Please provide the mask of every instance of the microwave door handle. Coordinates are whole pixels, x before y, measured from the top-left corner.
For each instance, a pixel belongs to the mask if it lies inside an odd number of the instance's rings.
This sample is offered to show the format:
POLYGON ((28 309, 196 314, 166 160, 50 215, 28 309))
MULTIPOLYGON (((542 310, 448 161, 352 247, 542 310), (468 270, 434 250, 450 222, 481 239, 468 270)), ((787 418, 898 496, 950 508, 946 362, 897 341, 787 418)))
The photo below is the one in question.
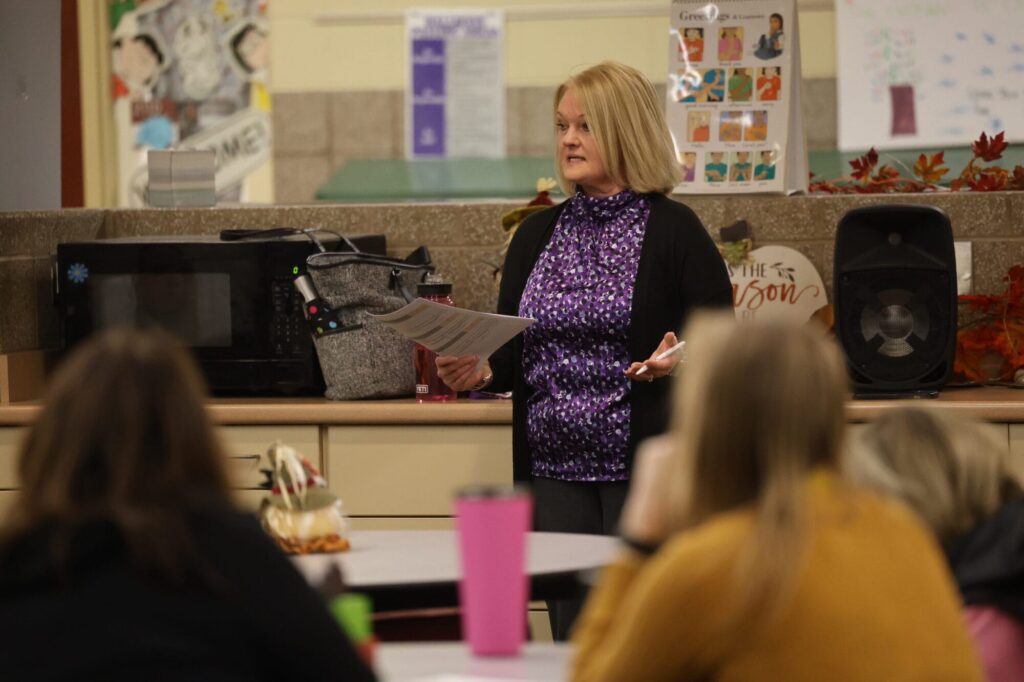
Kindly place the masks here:
POLYGON ((58 306, 60 301, 60 284, 56 255, 50 255, 50 269, 51 287, 52 303, 54 306, 58 306))

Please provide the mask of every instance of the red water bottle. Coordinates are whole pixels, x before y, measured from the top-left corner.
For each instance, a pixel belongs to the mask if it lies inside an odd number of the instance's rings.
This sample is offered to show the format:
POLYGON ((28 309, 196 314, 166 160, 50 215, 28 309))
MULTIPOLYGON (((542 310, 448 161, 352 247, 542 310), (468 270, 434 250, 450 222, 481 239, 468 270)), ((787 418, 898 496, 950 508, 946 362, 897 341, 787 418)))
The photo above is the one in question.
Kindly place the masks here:
MULTIPOLYGON (((416 387, 416 397, 418 402, 441 402, 455 400, 458 394, 441 380, 437 374, 436 361, 436 353, 416 343, 414 353, 415 367, 417 376, 416 387)), ((417 293, 419 297, 444 305, 455 306, 451 295, 452 287, 450 283, 428 282, 417 285, 417 293)))

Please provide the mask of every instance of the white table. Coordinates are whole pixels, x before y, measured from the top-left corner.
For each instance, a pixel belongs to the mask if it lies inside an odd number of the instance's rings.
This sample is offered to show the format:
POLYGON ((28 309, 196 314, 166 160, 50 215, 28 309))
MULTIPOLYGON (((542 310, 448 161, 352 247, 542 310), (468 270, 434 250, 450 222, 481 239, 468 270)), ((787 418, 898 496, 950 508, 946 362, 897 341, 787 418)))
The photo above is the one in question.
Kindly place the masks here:
POLYGON ((376 670, 382 682, 407 682, 432 680, 438 682, 469 682, 476 679, 492 679, 538 682, 554 682, 567 679, 570 648, 564 644, 542 643, 527 643, 519 657, 474 657, 464 643, 416 643, 412 644, 383 644, 378 646, 376 670))
MULTIPOLYGON (((417 531, 355 531, 350 538, 352 547, 348 552, 293 557, 295 564, 311 583, 319 584, 331 563, 339 563, 346 584, 353 589, 370 593, 378 609, 417 608, 457 605, 456 585, 461 575, 455 530, 421 530, 417 531)), ((619 549, 618 541, 615 537, 595 535, 530 532, 527 546, 527 572, 531 578, 532 599, 541 599, 564 596, 569 587, 576 584, 581 573, 606 565, 619 549)))

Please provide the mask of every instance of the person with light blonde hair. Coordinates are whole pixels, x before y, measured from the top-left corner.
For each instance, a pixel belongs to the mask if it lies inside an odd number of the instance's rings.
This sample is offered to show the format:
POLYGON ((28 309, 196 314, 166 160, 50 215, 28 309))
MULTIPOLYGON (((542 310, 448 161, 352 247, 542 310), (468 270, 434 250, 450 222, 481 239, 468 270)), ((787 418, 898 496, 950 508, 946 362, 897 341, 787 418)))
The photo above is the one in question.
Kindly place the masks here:
POLYGON ((973 681, 983 678, 960 619, 954 586, 931 534, 903 506, 851 485, 840 476, 840 454, 844 436, 847 377, 839 348, 816 327, 780 321, 736 322, 733 316, 702 314, 686 327, 687 356, 676 387, 671 432, 643 445, 622 519, 623 551, 604 571, 581 616, 573 638, 576 646, 571 678, 577 682, 607 680, 787 680, 973 681))
POLYGON ((1005 444, 978 423, 936 411, 910 407, 891 410, 860 431, 844 462, 851 478, 905 503, 929 526, 942 543, 965 605, 964 615, 990 682, 1024 681, 1024 493, 1016 476, 1010 471, 1005 444))
MULTIPOLYGON (((542 531, 614 534, 627 490, 635 444, 665 429, 669 388, 666 378, 679 358, 654 359, 677 342, 675 334, 691 311, 706 306, 730 308, 732 290, 725 264, 693 210, 664 196, 681 181, 681 173, 660 100, 648 78, 634 68, 614 62, 604 62, 573 75, 556 89, 552 112, 557 174, 568 201, 525 218, 508 247, 499 294, 498 313, 533 317, 537 322, 486 361, 476 356, 437 358, 438 374, 453 389, 513 390, 513 471, 516 481, 531 481, 535 502, 535 527, 542 531)), ((554 636, 564 640, 582 602, 575 600, 549 603, 554 636)))

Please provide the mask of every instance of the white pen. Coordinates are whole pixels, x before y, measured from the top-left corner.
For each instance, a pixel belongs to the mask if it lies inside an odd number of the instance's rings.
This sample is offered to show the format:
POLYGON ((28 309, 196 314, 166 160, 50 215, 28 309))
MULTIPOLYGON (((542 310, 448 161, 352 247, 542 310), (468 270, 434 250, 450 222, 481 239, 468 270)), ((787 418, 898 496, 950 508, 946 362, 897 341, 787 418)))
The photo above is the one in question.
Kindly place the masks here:
MULTIPOLYGON (((669 348, 657 356, 656 355, 655 361, 659 361, 667 358, 684 348, 686 342, 684 340, 669 348)), ((638 376, 645 373, 648 369, 648 365, 643 365, 637 372, 635 376, 638 376)))

